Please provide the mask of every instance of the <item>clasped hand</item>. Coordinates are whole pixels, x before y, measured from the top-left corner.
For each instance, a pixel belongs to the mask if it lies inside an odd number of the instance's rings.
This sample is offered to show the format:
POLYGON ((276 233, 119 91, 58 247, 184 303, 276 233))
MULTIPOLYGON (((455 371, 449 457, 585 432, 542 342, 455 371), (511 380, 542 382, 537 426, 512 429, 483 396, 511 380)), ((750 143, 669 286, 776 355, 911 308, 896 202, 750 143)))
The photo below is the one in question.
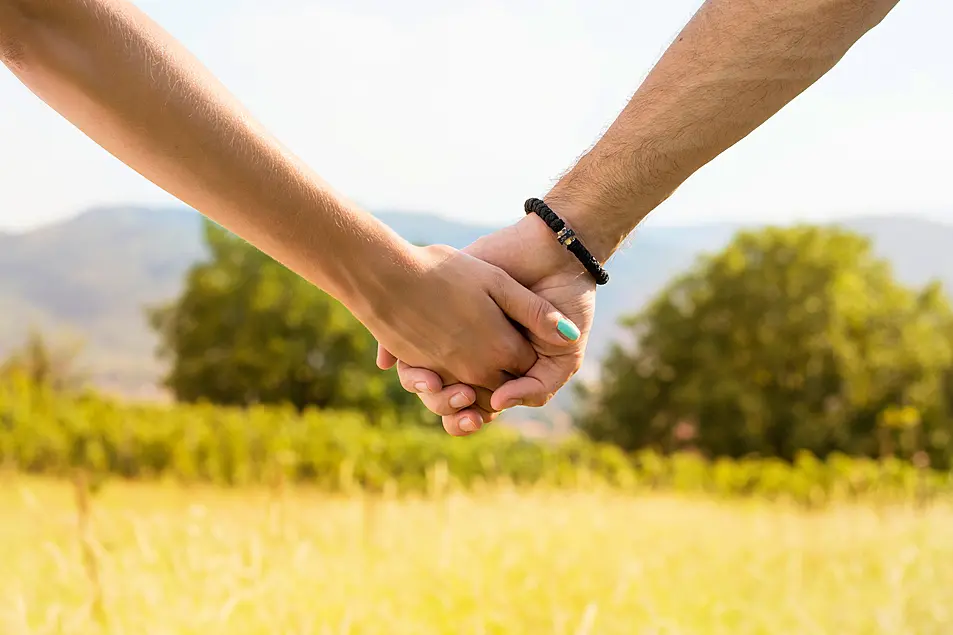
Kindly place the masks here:
POLYGON ((460 252, 444 247, 424 248, 428 262, 422 282, 390 313, 388 323, 401 325, 400 329, 384 324, 371 331, 379 337, 378 366, 385 370, 397 364, 401 384, 406 390, 418 394, 427 408, 442 417, 444 428, 450 435, 461 436, 475 432, 505 409, 520 405, 542 407, 580 368, 594 311, 595 283, 575 259, 554 240, 550 230, 536 216, 527 216, 517 223, 485 237, 460 252), (521 332, 512 322, 524 327, 521 332))

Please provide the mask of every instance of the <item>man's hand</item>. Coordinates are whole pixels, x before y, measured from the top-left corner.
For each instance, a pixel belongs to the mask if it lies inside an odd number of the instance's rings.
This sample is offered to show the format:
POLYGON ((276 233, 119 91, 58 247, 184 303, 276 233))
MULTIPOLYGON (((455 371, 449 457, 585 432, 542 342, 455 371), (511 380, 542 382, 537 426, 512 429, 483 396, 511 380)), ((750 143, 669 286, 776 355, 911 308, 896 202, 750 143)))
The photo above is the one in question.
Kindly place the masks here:
MULTIPOLYGON (((861 36, 875 26, 899 0, 804 0, 800 2, 707 0, 662 57, 608 131, 557 184, 546 200, 577 234, 600 262, 605 262, 640 221, 696 171, 751 132, 832 68, 861 36)), ((474 243, 466 252, 502 268, 519 282, 544 297, 577 323, 583 332, 575 346, 556 352, 534 341, 540 359, 523 377, 507 382, 489 397, 462 384, 444 388, 435 374, 401 364, 398 370, 404 387, 419 394, 430 409, 444 416, 444 426, 452 435, 473 432, 498 410, 516 404, 541 405, 574 374, 581 362, 594 305, 594 286, 583 270, 553 239, 539 219, 529 216, 515 225, 474 243), (459 411, 459 404, 475 402, 480 407, 459 411)), ((387 368, 397 361, 385 351, 379 351, 378 364, 387 368)))
MULTIPOLYGON (((506 382, 493 392, 463 384, 444 385, 439 376, 430 370, 399 363, 398 372, 404 388, 419 395, 429 410, 443 416, 444 429, 453 436, 462 436, 474 432, 493 419, 501 410, 519 405, 542 407, 577 372, 581 365, 594 313, 595 283, 575 258, 556 242, 550 229, 537 217, 530 215, 511 226, 480 239, 466 248, 464 252, 503 269, 515 280, 550 303, 579 328, 581 334, 573 343, 556 346, 527 333, 539 359, 523 376, 506 382)), ((377 362, 383 369, 392 366, 397 359, 381 347, 377 362)))

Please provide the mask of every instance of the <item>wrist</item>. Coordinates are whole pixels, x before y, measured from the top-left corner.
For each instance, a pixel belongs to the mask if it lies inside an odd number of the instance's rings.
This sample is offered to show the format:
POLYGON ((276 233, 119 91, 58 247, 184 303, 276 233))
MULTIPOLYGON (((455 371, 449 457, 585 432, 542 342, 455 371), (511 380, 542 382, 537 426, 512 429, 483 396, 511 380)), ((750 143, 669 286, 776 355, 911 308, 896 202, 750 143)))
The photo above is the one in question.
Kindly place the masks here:
POLYGON ((347 257, 338 259, 339 268, 340 291, 336 295, 343 305, 369 329, 395 311, 399 296, 420 276, 420 259, 415 252, 419 249, 386 228, 382 235, 366 236, 347 248, 347 257))
POLYGON ((588 275, 583 266, 570 251, 558 242, 556 235, 543 219, 535 214, 527 214, 512 227, 516 230, 516 240, 508 249, 515 249, 523 254, 519 261, 523 263, 517 268, 519 275, 514 275, 515 279, 525 286, 530 286, 544 278, 559 274, 588 275))
MULTIPOLYGON (((613 253, 618 249, 629 230, 616 227, 599 211, 598 207, 581 196, 569 196, 564 192, 554 188, 544 199, 546 203, 565 223, 576 235, 578 239, 601 265, 605 265, 613 253)), ((567 248, 557 242, 547 226, 553 243, 564 252, 566 257, 578 267, 584 267, 567 248)), ((542 220, 532 214, 544 226, 542 220)))
MULTIPOLYGON (((596 285, 596 279, 581 259, 562 243, 553 228, 538 214, 529 212, 507 231, 515 230, 516 238, 514 245, 535 246, 530 250, 526 250, 514 260, 513 254, 507 258, 511 265, 506 269, 518 271, 520 275, 513 276, 527 287, 546 277, 564 274, 589 277, 596 285), (522 263, 517 267, 513 267, 512 262, 522 263)), ((575 234, 577 240, 600 264, 604 264, 617 246, 605 232, 600 232, 592 221, 598 217, 577 201, 547 195, 545 202, 563 222, 564 226, 575 234)), ((515 247, 519 251, 525 248, 515 247)))
POLYGON ((602 142, 580 160, 553 188, 543 199, 573 230, 596 259, 604 265, 625 239, 648 214, 671 195, 684 178, 662 154, 651 150, 651 144, 641 143, 629 147, 618 144, 605 136, 602 142))

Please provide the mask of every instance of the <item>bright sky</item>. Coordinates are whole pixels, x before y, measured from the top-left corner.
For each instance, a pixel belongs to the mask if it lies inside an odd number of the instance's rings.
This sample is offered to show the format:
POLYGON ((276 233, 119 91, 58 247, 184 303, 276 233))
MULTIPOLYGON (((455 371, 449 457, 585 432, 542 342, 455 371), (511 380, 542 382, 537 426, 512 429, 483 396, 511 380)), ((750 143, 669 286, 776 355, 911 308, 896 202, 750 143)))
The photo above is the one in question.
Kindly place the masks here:
MULTIPOLYGON (((271 130, 339 190, 370 208, 427 211, 467 221, 501 223, 519 217, 523 199, 545 192, 554 179, 596 140, 702 0, 403 0, 202 0, 139 0, 139 5, 189 47, 271 130), (542 104, 530 98, 535 86, 560 87, 560 100, 542 104)), ((905 0, 823 80, 749 137, 690 179, 651 219, 664 224, 724 220, 768 220, 816 219, 863 213, 916 213, 953 221, 953 157, 953 37, 953 2, 905 0)), ((29 93, 6 69, 0 69, 0 229, 23 229, 69 216, 95 204, 167 203, 173 199, 108 155, 29 93)))

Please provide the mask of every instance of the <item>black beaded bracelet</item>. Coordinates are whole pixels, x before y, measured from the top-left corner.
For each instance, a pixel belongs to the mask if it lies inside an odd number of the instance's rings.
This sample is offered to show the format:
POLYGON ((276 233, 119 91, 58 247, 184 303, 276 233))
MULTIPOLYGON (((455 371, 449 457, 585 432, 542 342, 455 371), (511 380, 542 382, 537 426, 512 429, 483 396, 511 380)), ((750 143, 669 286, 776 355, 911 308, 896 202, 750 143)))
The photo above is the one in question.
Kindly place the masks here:
POLYGON ((557 240, 563 245, 576 257, 595 280, 597 285, 605 285, 609 279, 609 275, 578 238, 571 228, 567 227, 565 223, 545 202, 537 198, 529 198, 524 205, 524 209, 527 214, 533 213, 539 216, 556 235, 557 240))

